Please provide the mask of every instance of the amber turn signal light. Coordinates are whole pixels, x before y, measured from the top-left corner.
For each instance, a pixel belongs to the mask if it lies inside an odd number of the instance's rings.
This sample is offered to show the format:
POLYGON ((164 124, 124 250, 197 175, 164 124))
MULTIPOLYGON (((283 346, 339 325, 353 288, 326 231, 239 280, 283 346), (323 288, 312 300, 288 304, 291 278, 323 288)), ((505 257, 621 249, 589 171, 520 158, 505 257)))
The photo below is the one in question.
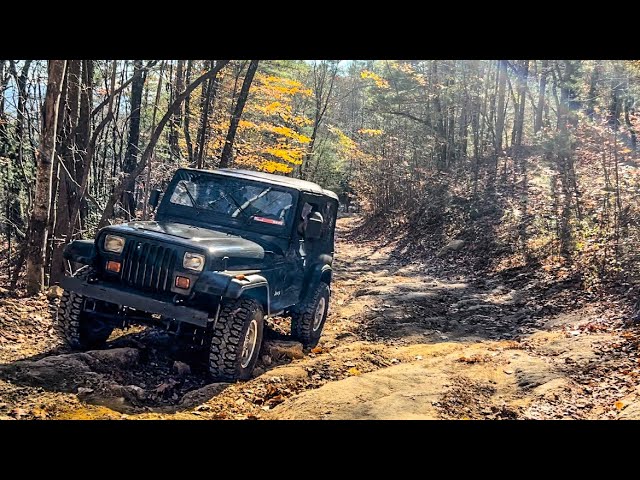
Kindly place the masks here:
POLYGON ((116 273, 120 273, 121 269, 121 263, 116 261, 107 261, 106 265, 106 269, 111 272, 116 273))
POLYGON ((176 276, 175 283, 176 288, 187 289, 190 287, 190 279, 186 277, 180 276, 176 276))

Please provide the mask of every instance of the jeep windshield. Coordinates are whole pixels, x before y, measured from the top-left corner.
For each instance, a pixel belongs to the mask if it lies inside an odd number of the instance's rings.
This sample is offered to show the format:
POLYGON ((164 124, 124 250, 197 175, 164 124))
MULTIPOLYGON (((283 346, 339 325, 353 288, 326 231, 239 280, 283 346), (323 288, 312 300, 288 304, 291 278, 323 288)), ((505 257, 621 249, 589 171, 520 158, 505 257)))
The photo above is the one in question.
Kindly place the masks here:
POLYGON ((184 217, 257 232, 277 235, 285 233, 293 215, 293 196, 290 192, 274 186, 237 178, 197 172, 179 171, 166 194, 169 202, 164 202, 160 216, 184 217))

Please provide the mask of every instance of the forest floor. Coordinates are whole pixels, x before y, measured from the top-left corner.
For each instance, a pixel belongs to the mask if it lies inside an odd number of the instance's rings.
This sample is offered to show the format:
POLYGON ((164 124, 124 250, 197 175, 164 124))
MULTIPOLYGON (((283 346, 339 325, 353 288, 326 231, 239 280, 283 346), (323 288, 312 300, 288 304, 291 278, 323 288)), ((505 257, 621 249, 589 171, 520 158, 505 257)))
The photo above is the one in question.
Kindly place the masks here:
POLYGON ((467 265, 464 248, 424 260, 411 260, 399 239, 388 243, 358 239, 352 233, 360 221, 356 216, 338 220, 338 238, 330 313, 320 345, 302 357, 300 345, 286 339, 286 320, 272 322, 255 379, 237 384, 208 384, 198 353, 175 344, 170 337, 149 328, 115 332, 106 350, 67 354, 60 348, 52 322, 57 300, 47 300, 46 296, 16 299, 7 290, 0 290, 0 419, 372 419, 467 419, 640 418, 639 354, 640 326, 630 320, 632 310, 623 298, 610 295, 594 296, 580 290, 569 280, 557 281, 542 269, 480 275, 467 265))

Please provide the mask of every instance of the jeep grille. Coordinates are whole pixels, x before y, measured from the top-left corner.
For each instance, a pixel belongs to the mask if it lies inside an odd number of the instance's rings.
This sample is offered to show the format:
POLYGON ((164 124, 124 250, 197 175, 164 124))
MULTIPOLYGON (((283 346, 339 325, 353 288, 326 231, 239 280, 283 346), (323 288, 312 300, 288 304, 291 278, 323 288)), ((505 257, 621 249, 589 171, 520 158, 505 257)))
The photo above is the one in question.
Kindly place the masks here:
POLYGON ((134 239, 128 238, 125 246, 123 268, 121 275, 122 283, 136 288, 161 292, 169 292, 171 288, 172 273, 176 265, 177 257, 176 251, 172 248, 134 239))

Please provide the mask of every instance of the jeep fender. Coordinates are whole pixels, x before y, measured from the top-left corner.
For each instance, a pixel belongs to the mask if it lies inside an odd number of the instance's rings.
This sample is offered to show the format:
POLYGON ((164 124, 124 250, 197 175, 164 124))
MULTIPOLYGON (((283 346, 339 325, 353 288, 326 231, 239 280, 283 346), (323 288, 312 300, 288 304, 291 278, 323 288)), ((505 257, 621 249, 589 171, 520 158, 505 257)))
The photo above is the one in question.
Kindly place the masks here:
POLYGON ((75 240, 65 246, 63 252, 63 258, 70 261, 85 265, 93 265, 97 254, 94 240, 75 240))
POLYGON ((195 292, 203 293, 228 298, 236 299, 243 296, 257 300, 262 306, 266 314, 270 316, 270 294, 269 285, 267 279, 261 275, 255 274, 249 274, 240 279, 228 272, 203 272, 194 287, 195 292))

